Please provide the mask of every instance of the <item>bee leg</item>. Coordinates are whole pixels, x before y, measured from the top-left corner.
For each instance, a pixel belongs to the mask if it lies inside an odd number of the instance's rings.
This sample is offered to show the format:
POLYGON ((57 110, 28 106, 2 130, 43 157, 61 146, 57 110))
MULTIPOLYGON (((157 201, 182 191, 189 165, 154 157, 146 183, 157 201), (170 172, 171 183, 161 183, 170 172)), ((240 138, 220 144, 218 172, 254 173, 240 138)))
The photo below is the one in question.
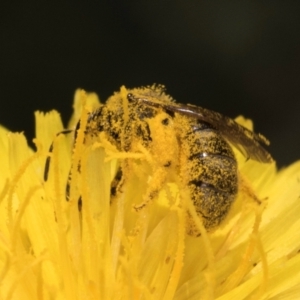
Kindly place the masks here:
MULTIPOLYGON (((252 204, 252 207, 255 214, 256 219, 260 218, 262 213, 263 213, 263 209, 266 203, 265 204, 265 199, 260 200, 254 191, 247 179, 239 172, 238 176, 239 184, 239 193, 242 195, 244 204, 248 201, 251 200, 250 204, 252 204)), ((232 242, 240 230, 240 228, 241 224, 245 217, 246 212, 247 213, 246 209, 241 210, 241 215, 237 222, 231 230, 223 244, 216 257, 220 257, 225 254, 232 243, 232 242)))
MULTIPOLYGON (((65 196, 67 201, 71 200, 70 199, 70 188, 71 174, 71 170, 69 173, 67 182, 65 192, 65 196)), ((78 211, 80 211, 81 213, 82 207, 82 198, 83 197, 79 196, 78 201, 78 211)), ((80 164, 78 167, 78 172, 80 172, 80 164)))
POLYGON ((163 167, 159 168, 154 172, 153 176, 150 181, 144 197, 143 198, 143 202, 139 204, 133 206, 133 207, 137 212, 146 207, 158 194, 162 188, 164 183, 166 182, 167 172, 163 167))
MULTIPOLYGON (((254 205, 252 205, 255 216, 253 225, 252 230, 249 235, 248 245, 247 246, 239 264, 236 270, 228 277, 223 285, 223 290, 224 292, 232 289, 243 280, 244 277, 249 270, 257 265, 257 262, 253 262, 254 252, 257 250, 260 256, 260 261, 262 268, 263 274, 262 281, 260 287, 256 293, 255 299, 259 299, 266 289, 268 278, 268 270, 267 257, 262 245, 260 236, 259 232, 259 228, 264 208, 266 205, 266 199, 259 199, 255 193, 249 182, 239 173, 240 187, 240 191, 245 201, 252 200, 254 205)), ((227 252, 229 245, 231 245, 235 235, 238 231, 240 225, 238 220, 238 223, 231 231, 225 242, 219 251, 216 257, 221 257, 227 252)), ((244 216, 242 213, 241 220, 244 216)))
MULTIPOLYGON (((51 157, 48 155, 46 159, 44 170, 44 181, 46 182, 48 179, 49 171, 50 167, 51 157)), ((56 134, 56 137, 61 134, 68 134, 74 131, 75 130, 64 130, 56 134)), ((54 142, 52 142, 49 148, 49 151, 47 151, 51 154, 53 152, 53 148, 54 142)))
POLYGON ((123 169, 119 168, 112 182, 111 183, 110 196, 111 196, 110 200, 110 204, 112 204, 113 203, 115 198, 117 198, 118 194, 119 194, 122 192, 121 189, 123 185, 123 175, 122 170, 123 169))
POLYGON ((259 205, 261 205, 263 201, 259 199, 248 181, 242 174, 239 174, 240 190, 244 195, 250 199, 251 199, 259 205))
POLYGON ((135 205, 133 206, 136 211, 137 212, 143 209, 157 196, 158 192, 158 190, 154 190, 152 191, 147 193, 145 197, 144 198, 143 202, 137 205, 135 205))

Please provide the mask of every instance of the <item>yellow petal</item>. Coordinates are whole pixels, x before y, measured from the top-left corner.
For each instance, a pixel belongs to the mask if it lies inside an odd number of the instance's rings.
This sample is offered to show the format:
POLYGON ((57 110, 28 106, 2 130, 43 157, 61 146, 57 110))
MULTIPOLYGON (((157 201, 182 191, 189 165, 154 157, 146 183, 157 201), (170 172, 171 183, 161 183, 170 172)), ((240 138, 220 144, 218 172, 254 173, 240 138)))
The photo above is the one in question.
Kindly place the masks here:
MULTIPOLYGON (((157 159, 163 161, 169 144, 177 143, 170 133, 160 132, 159 127, 162 115, 151 120, 152 146, 159 152, 152 152, 138 144, 129 152, 120 152, 101 132, 94 143, 85 143, 84 129, 87 123, 87 111, 91 111, 100 105, 96 95, 77 91, 75 97, 74 114, 69 127, 73 128, 80 115, 81 125, 74 145, 74 133, 57 135, 63 128, 59 115, 56 111, 45 114, 36 112, 36 151, 29 149, 24 134, 12 134, 0 126, 0 161, 1 165, 0 182, 0 298, 7 299, 225 299, 297 299, 300 295, 300 238, 300 216, 299 187, 300 161, 278 172, 274 163, 268 165, 246 160, 240 153, 236 153, 239 164, 240 182, 240 192, 226 220, 213 232, 207 233, 195 212, 185 187, 180 182, 180 176, 174 171, 153 201, 138 211, 133 208, 144 201, 144 196, 151 184, 157 184, 152 178, 157 159), (111 185, 119 167, 125 160, 127 164, 123 169, 127 176, 119 196, 111 199, 111 185), (186 235, 186 210, 190 211, 201 234, 200 238, 186 235), (45 163, 48 154, 50 158, 48 180, 44 180, 45 163), (67 202, 66 188, 70 171, 69 198, 67 202), (48 153, 51 143, 53 150, 48 153)), ((123 87, 121 93, 125 106, 127 90, 123 87)), ((251 122, 238 118, 239 122, 251 128, 251 122)))

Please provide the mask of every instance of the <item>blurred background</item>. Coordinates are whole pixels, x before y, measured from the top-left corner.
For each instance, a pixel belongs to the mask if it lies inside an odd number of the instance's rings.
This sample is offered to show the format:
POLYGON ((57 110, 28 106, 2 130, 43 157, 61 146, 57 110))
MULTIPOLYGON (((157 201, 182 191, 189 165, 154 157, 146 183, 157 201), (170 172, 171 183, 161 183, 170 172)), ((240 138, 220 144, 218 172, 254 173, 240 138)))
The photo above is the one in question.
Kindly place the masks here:
POLYGON ((155 83, 165 84, 169 93, 179 102, 196 104, 219 112, 233 118, 241 114, 254 120, 256 131, 263 133, 271 142, 269 150, 280 166, 284 166, 300 158, 300 33, 300 1, 151 1, 100 1, 95 5, 72 2, 46 3, 33 5, 28 1, 21 2, 17 5, 12 2, 0 4, 0 123, 13 131, 24 131, 30 142, 34 136, 34 119, 33 114, 34 110, 48 111, 54 108, 61 112, 65 125, 71 115, 74 92, 78 87, 97 92, 102 102, 122 85, 133 87, 155 83))

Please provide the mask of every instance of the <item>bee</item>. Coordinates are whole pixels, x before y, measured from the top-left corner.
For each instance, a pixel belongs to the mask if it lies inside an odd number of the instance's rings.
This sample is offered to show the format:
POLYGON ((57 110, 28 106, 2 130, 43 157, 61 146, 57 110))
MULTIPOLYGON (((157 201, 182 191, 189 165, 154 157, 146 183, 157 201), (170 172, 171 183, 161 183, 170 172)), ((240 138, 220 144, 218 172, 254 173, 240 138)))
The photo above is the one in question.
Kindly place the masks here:
MULTIPOLYGON (((224 219, 228 213, 238 193, 238 165, 231 144, 243 153, 245 157, 264 163, 272 163, 272 157, 262 146, 262 144, 269 145, 267 139, 260 134, 256 134, 240 125, 233 120, 216 112, 195 105, 178 103, 165 93, 165 87, 161 85, 156 85, 127 90, 126 103, 122 93, 116 93, 104 104, 94 111, 90 113, 85 131, 85 139, 96 139, 100 132, 104 132, 108 141, 114 145, 120 151, 136 151, 135 147, 140 144, 151 153, 154 163, 152 178, 153 184, 149 183, 143 202, 134 206, 137 212, 144 207, 156 196, 172 170, 179 174, 181 180, 187 187, 198 216, 202 218, 204 226, 208 231, 218 226, 224 219), (156 139, 159 132, 160 138, 156 139)), ((121 190, 125 169, 121 165, 111 185, 111 196, 114 197, 121 190)), ((188 231, 193 236, 193 229, 188 231)))

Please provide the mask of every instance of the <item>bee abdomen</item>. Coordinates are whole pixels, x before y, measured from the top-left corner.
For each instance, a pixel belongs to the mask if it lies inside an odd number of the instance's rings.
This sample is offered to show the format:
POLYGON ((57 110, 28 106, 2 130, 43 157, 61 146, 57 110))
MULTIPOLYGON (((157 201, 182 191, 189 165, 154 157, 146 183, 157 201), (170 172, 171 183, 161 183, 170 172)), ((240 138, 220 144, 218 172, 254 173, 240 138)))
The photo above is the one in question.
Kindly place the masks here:
POLYGON ((197 131, 189 138, 194 142, 189 144, 189 153, 187 161, 186 170, 189 170, 188 177, 188 184, 191 197, 196 209, 197 214, 201 215, 205 226, 208 230, 220 224, 227 214, 236 196, 238 187, 237 168, 237 164, 232 150, 228 143, 214 130, 197 131))
POLYGON ((231 206, 235 198, 236 194, 225 191, 219 190, 212 185, 204 183, 200 181, 191 182, 189 186, 191 195, 197 214, 202 217, 203 223, 206 229, 209 230, 219 225, 228 213, 231 206))
POLYGON ((236 162, 231 158, 219 156, 210 155, 200 158, 195 157, 191 162, 193 166, 192 173, 194 176, 189 183, 190 194, 198 215, 199 213, 203 218, 204 225, 208 230, 220 224, 227 214, 236 196, 237 190, 237 179, 236 162))
POLYGON ((204 153, 207 155, 205 156, 194 156, 188 163, 191 169, 190 182, 200 182, 207 185, 207 186, 211 186, 218 190, 231 193, 236 193, 237 185, 237 165, 235 160, 229 157, 225 156, 204 153))

